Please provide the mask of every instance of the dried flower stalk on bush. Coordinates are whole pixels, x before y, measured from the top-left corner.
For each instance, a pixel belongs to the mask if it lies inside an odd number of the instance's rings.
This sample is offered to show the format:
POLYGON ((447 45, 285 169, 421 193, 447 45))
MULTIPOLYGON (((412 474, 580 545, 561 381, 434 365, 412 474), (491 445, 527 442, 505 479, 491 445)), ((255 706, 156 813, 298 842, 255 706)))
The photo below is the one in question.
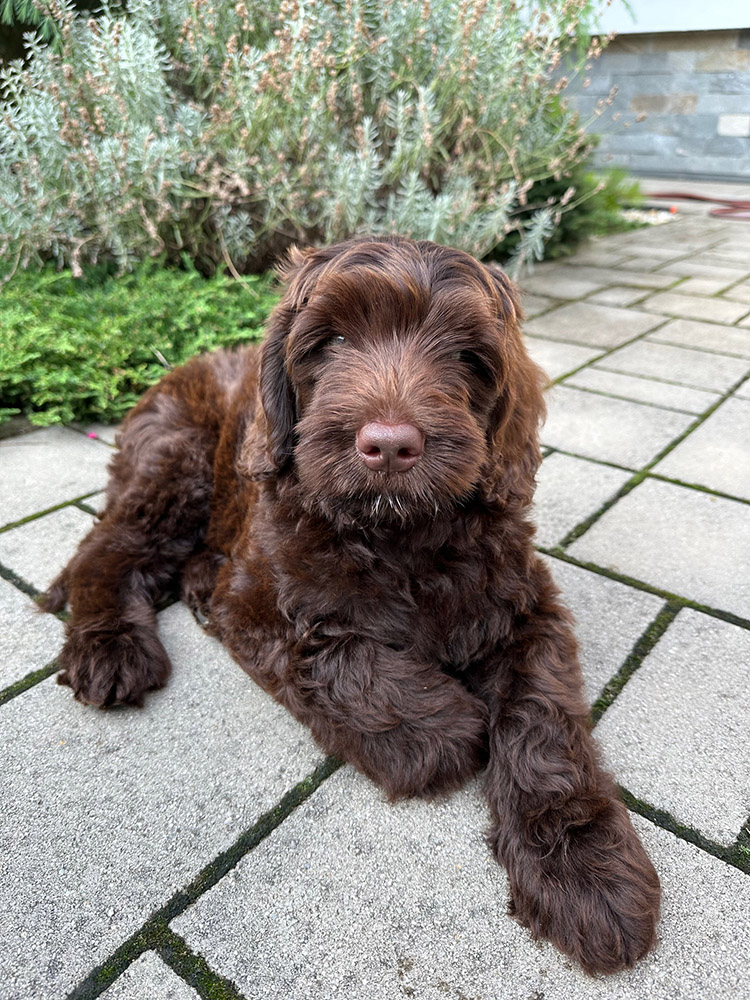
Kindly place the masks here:
POLYGON ((482 257, 514 229, 521 230, 515 264, 540 254, 565 205, 547 203, 523 223, 516 217, 534 180, 563 174, 587 155, 589 146, 580 123, 561 95, 567 82, 558 69, 565 59, 569 78, 596 52, 579 44, 591 14, 590 0, 568 0, 536 7, 483 0, 425 0, 421 3, 372 0, 129 0, 126 13, 106 6, 94 19, 75 14, 68 0, 47 0, 43 6, 59 28, 55 45, 30 39, 28 64, 14 63, 0 75, 0 253, 10 268, 51 257, 79 272, 85 262, 113 256, 124 271, 147 255, 190 253, 207 273, 223 260, 245 270, 261 268, 288 242, 334 241, 356 232, 392 232, 449 243, 482 257))

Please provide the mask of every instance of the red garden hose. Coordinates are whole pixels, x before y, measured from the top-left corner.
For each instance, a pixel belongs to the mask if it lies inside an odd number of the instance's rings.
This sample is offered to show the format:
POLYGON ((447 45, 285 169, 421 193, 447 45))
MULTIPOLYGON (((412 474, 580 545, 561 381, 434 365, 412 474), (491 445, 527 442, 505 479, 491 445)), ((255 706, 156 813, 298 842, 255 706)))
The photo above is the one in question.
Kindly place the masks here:
POLYGON ((677 200, 681 199, 702 201, 719 204, 724 207, 714 208, 708 214, 715 217, 730 218, 750 221, 750 201, 731 199, 726 199, 682 192, 656 192, 645 194, 646 198, 677 200))

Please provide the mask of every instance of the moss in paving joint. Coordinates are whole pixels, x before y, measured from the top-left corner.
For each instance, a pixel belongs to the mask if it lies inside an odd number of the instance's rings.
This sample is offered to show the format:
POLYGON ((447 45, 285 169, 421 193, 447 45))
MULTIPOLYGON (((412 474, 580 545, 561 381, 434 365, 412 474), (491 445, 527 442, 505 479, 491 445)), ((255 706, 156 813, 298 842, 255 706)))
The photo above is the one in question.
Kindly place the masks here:
MULTIPOLYGON (((591 365, 600 363, 605 358, 624 347, 629 346, 643 339, 649 333, 653 332, 657 327, 634 336, 633 338, 611 348, 600 348, 595 345, 585 344, 575 341, 538 337, 553 343, 565 343, 572 346, 587 347, 601 351, 601 353, 570 370, 550 380, 544 388, 548 389, 557 385, 591 365)), ((535 333, 529 336, 537 336, 535 333)))
POLYGON ((595 726, 606 710, 612 705, 634 673, 639 669, 646 658, 652 651, 680 611, 683 606, 677 603, 667 602, 637 641, 623 664, 615 675, 604 687, 599 697, 591 707, 591 716, 595 726))
POLYGON ((99 517, 100 512, 83 501, 74 501, 73 505, 84 512, 91 515, 95 517, 99 517))
POLYGON ((100 489, 88 492, 78 497, 57 504, 43 510, 6 524, 0 527, 0 534, 41 518, 61 509, 74 505, 91 497, 102 491, 100 489))
POLYGON ((607 391, 586 386, 572 384, 566 387, 574 388, 578 391, 601 397, 633 403, 636 405, 649 407, 662 411, 667 411, 674 412, 688 416, 695 416, 694 412, 683 409, 675 406, 665 405, 642 399, 635 400, 630 397, 607 391))
POLYGON ((750 630, 750 620, 726 611, 703 604, 649 584, 643 581, 584 560, 579 559, 570 555, 558 545, 553 547, 537 546, 537 550, 543 554, 586 570, 633 588, 662 598, 681 607, 687 607, 741 628, 750 630))
POLYGON ((654 824, 711 855, 740 870, 745 874, 750 874, 750 851, 739 840, 729 847, 718 844, 691 827, 678 821, 668 811, 657 808, 631 794, 627 789, 620 787, 621 797, 628 809, 640 815, 654 824))
POLYGON ((595 511, 569 531, 559 543, 559 547, 563 550, 579 538, 610 509, 621 499, 629 493, 644 480, 647 474, 641 471, 635 473, 609 498, 595 511))
MULTIPOLYGON (((0 577, 10 583, 23 593, 34 600, 34 602, 39 603, 43 595, 38 589, 18 575, 12 570, 0 563, 0 577)), ((68 621, 70 617, 70 612, 63 610, 59 612, 53 613, 55 617, 64 622, 68 621)))
POLYGON ((638 471, 629 466, 610 461, 597 458, 558 447, 547 446, 550 454, 556 453, 598 466, 602 466, 630 473, 632 475, 637 473, 638 471))
MULTIPOLYGON (((715 349, 701 346, 653 337, 653 342, 695 352, 699 354, 707 354, 712 356, 725 357, 730 357, 741 360, 747 360, 747 356, 742 354, 736 354, 729 350, 720 351, 715 349)), ((715 321, 701 320, 693 320, 693 322, 704 322, 722 326, 728 330, 738 329, 735 324, 726 324, 715 321)), ((683 316, 673 317, 682 321, 688 320, 688 317, 683 316)), ((702 387, 691 386, 691 388, 700 388, 702 387)))
MULTIPOLYGON (((324 781, 342 766, 342 762, 332 757, 327 757, 315 770, 286 793, 274 807, 259 818, 255 824, 241 835, 230 848, 222 852, 200 872, 186 888, 175 893, 169 901, 152 915, 139 930, 128 939, 104 962, 98 966, 68 995, 67 1000, 93 1000, 101 995, 143 952, 159 948, 167 931, 172 944, 180 938, 168 929, 168 924, 180 915, 202 895, 238 864, 241 859, 265 839, 300 805, 310 797, 324 781)), ((213 975, 203 960, 195 956, 203 975, 213 975)), ((219 985, 232 986, 228 981, 216 976, 217 990, 219 985)), ((223 998, 221 993, 206 993, 200 996, 223 998)), ((174 970, 181 974, 180 969, 173 965, 174 970)), ((226 994, 226 998, 233 998, 234 994, 226 994)))
POLYGON ((40 683, 56 673, 60 669, 56 661, 52 661, 51 663, 29 674, 0 691, 0 707, 14 698, 40 683))
MULTIPOLYGON (((614 494, 595 511, 569 531, 567 535, 555 546, 555 550, 564 550, 583 535, 610 509, 620 500, 647 478, 668 482, 687 489, 750 505, 747 499, 735 497, 697 484, 689 484, 649 471, 713 414, 717 408, 731 396, 750 376, 744 376, 735 385, 692 421, 688 428, 674 439, 653 459, 637 472, 614 494)), ((615 468, 624 468, 613 463, 597 462, 615 468)), ((585 458, 557 449, 562 454, 569 454, 573 457, 585 458)))
POLYGON ((4 579, 26 595, 36 600, 41 596, 41 592, 35 587, 29 583, 12 570, 4 565, 0 564, 0 578, 4 579))
POLYGON ((164 926, 160 935, 156 950, 162 959, 185 981, 192 986, 203 1000, 244 1000, 243 996, 233 982, 215 973, 202 956, 193 952, 182 937, 164 926))
POLYGON ((675 485, 685 489, 689 489, 698 492, 750 506, 750 499, 745 498, 726 493, 697 483, 688 483, 675 478, 662 475, 652 472, 646 472, 646 478, 653 479, 675 485))
POLYGON ((710 417, 722 404, 741 388, 744 383, 750 379, 750 375, 744 375, 700 414, 682 433, 678 435, 649 462, 643 468, 642 472, 648 472, 659 462, 671 452, 710 417))

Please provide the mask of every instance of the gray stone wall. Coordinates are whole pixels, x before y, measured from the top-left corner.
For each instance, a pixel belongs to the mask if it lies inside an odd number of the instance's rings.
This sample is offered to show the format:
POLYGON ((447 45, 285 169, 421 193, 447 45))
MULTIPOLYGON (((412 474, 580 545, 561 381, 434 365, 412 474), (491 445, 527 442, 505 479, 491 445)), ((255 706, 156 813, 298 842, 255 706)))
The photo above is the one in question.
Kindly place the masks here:
POLYGON ((621 35, 615 39, 590 69, 567 90, 590 130, 603 136, 594 161, 601 166, 620 166, 639 174, 750 181, 750 30, 621 35), (614 86, 618 92, 610 107, 606 102, 614 86))

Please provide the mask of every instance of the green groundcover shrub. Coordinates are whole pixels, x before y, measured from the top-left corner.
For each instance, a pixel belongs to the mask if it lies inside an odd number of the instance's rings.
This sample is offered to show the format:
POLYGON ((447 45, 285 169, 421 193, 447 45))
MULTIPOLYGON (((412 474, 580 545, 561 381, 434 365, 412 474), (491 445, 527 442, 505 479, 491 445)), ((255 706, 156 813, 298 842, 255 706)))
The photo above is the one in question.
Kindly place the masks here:
POLYGON ((0 293, 0 423, 21 412, 37 425, 95 419, 110 423, 121 418, 145 389, 172 367, 205 350, 259 339, 266 317, 279 295, 271 275, 253 276, 238 280, 219 274, 208 280, 191 268, 181 270, 164 268, 161 262, 146 261, 129 274, 117 278, 100 268, 89 271, 83 279, 74 279, 70 271, 57 272, 50 265, 41 271, 18 272, 0 293))
POLYGON ((185 251, 207 275, 230 260, 242 271, 263 269, 286 243, 329 243, 358 232, 393 232, 448 243, 482 257, 515 232, 513 269, 542 249, 576 196, 564 176, 587 157, 591 142, 565 96, 566 82, 602 49, 600 41, 587 42, 599 0, 538 0, 533 4, 479 0, 321 0, 312 4, 297 0, 131 0, 120 6, 106 0, 95 16, 77 12, 68 0, 40 0, 51 41, 30 37, 26 62, 14 61, 0 75, 0 255, 10 268, 51 259, 79 274, 91 261, 114 260, 123 272, 145 257, 162 254, 172 263, 185 251), (534 183, 547 178, 559 178, 564 189, 531 212, 524 210, 534 183))

